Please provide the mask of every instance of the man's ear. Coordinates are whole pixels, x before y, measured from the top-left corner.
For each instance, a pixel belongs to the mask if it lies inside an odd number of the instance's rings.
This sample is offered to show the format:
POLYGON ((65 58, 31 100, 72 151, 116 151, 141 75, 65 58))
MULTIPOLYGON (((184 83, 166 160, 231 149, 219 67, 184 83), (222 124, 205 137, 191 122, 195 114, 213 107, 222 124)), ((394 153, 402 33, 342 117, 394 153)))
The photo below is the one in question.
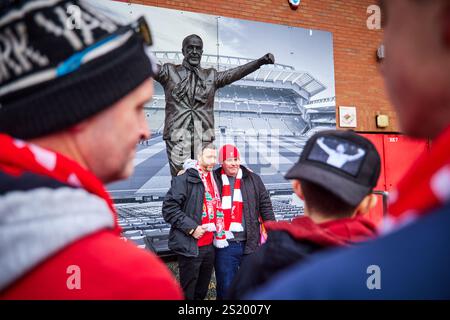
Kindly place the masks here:
POLYGON ((377 205, 378 199, 376 195, 374 194, 370 194, 366 196, 359 205, 356 211, 358 214, 365 215, 377 205))
POLYGON ((301 186, 301 182, 299 180, 295 179, 296 180, 292 180, 292 187, 294 192, 300 199, 304 201, 304 194, 301 186))
POLYGON ((369 196, 370 198, 368 208, 369 206, 369 210, 368 211, 372 210, 377 205, 378 201, 378 196, 374 194, 370 194, 369 196))

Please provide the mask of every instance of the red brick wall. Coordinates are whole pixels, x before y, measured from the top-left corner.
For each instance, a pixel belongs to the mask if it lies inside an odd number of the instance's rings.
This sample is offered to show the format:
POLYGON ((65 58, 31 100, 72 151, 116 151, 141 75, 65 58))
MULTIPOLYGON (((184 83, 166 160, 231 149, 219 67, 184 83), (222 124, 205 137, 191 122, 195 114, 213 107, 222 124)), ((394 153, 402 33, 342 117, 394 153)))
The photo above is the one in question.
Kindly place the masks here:
POLYGON ((368 16, 367 7, 377 2, 372 0, 302 0, 299 8, 295 11, 291 10, 286 0, 143 0, 122 0, 128 2, 202 13, 294 26, 328 31, 333 33, 335 70, 336 106, 357 106, 358 126, 355 130, 368 132, 379 131, 398 131, 396 117, 390 104, 387 100, 382 79, 377 70, 377 64, 375 56, 376 50, 382 41, 382 30, 369 30, 366 25, 368 16), (382 130, 376 128, 375 118, 376 114, 388 114, 390 119, 390 126, 382 130))

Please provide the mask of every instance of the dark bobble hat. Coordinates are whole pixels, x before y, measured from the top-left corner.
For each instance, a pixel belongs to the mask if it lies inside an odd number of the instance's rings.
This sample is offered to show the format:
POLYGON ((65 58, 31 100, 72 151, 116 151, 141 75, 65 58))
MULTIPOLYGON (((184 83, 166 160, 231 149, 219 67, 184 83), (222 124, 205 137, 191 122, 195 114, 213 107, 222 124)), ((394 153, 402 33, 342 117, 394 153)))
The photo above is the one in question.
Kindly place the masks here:
POLYGON ((65 129, 109 107, 133 90, 154 74, 154 63, 145 50, 145 44, 149 44, 149 29, 136 24, 123 25, 103 13, 86 0, 25 0, 11 1, 2 2, 0 14, 0 133, 5 133, 20 139, 29 139, 45 135, 65 129), (142 30, 148 33, 143 35, 142 30))

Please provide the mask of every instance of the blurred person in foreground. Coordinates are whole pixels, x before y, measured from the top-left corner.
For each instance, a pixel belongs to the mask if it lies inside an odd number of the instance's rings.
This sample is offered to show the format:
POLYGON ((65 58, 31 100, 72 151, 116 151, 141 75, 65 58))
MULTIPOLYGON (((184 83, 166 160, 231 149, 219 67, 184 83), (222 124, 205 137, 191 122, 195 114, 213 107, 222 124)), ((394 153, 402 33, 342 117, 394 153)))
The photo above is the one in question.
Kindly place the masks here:
POLYGON ((143 108, 153 94, 153 65, 145 51, 144 43, 151 44, 149 31, 144 20, 124 26, 86 1, 10 1, 0 12, 0 142, 0 299, 181 299, 182 292, 173 275, 156 256, 120 239, 120 229, 113 203, 105 189, 104 184, 129 177, 132 172, 136 145, 140 140, 150 138, 143 108), (80 10, 81 24, 74 28, 68 28, 66 9, 76 5, 80 10))
POLYGON ((381 67, 389 95, 397 112, 401 127, 404 133, 412 137, 433 140, 431 150, 421 156, 390 195, 389 215, 383 226, 384 236, 374 241, 354 248, 320 256, 310 263, 293 267, 256 292, 247 296, 253 299, 450 299, 450 256, 447 251, 450 246, 450 72, 450 2, 446 0, 391 0, 380 1, 385 25, 384 36, 386 55, 381 67))

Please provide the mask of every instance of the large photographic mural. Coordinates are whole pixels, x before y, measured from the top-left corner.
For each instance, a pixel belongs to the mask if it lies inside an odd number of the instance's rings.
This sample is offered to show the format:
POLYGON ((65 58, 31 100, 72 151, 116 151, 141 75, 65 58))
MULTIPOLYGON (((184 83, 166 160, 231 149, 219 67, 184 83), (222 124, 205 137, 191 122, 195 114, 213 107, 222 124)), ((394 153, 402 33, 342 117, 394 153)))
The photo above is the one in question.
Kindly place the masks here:
MULTIPOLYGON (((231 143, 237 145, 241 152, 243 164, 261 176, 267 188, 273 195, 289 193, 290 183, 283 178, 284 173, 297 161, 306 140, 316 131, 336 127, 333 49, 332 33, 327 32, 230 18, 106 0, 97 1, 119 19, 131 21, 145 15, 150 26, 154 42, 152 50, 159 64, 169 63, 182 64, 182 40, 190 34, 198 34, 203 39, 203 53, 201 65, 204 69, 210 67, 222 71, 239 66, 261 57, 269 51, 275 56, 275 64, 264 65, 256 71, 216 92, 214 106, 216 146, 231 143)), ((145 106, 148 121, 152 134, 152 138, 138 145, 134 173, 128 180, 108 185, 108 189, 116 202, 139 201, 161 201, 170 186, 171 177, 165 143, 161 137, 164 131, 165 99, 163 87, 155 81, 154 99, 145 106)))

